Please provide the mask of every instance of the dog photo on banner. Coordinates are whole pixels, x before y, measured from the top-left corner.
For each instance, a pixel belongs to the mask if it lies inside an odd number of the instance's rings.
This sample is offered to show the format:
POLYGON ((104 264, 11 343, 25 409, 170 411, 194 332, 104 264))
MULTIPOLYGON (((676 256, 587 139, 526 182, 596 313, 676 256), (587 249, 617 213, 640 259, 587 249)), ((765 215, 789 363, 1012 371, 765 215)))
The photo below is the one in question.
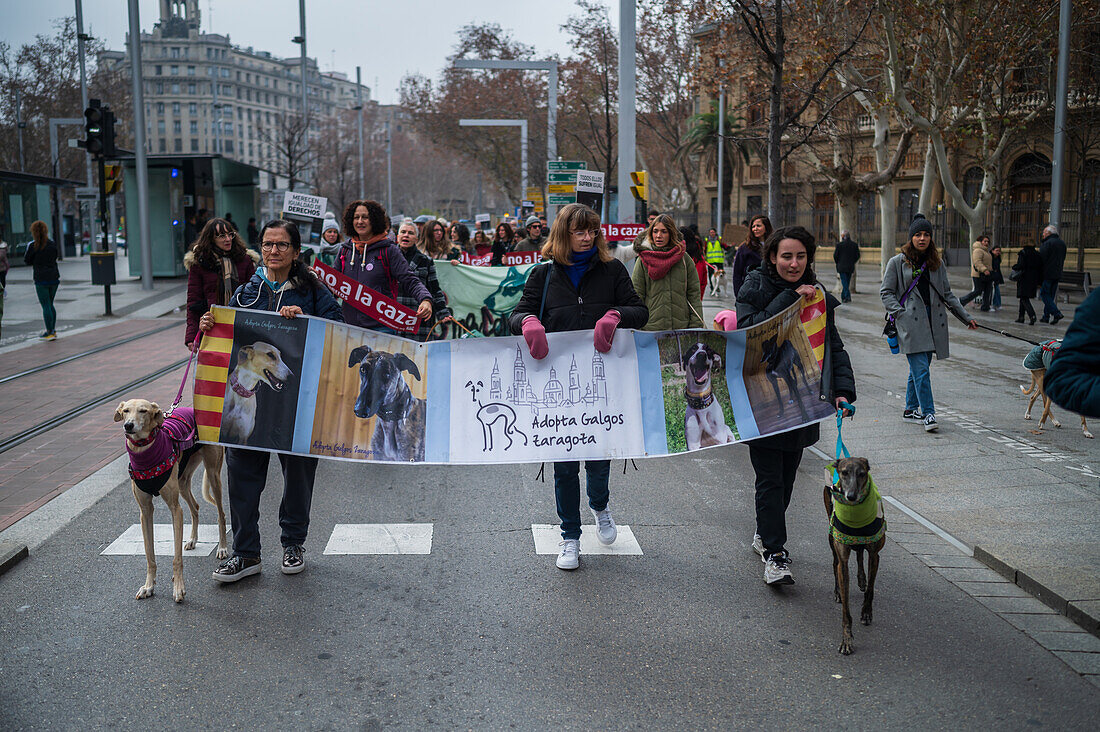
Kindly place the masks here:
POLYGON ((739 439, 726 377, 727 334, 709 331, 675 331, 657 335, 657 344, 660 355, 668 452, 680 452, 735 442, 739 439))

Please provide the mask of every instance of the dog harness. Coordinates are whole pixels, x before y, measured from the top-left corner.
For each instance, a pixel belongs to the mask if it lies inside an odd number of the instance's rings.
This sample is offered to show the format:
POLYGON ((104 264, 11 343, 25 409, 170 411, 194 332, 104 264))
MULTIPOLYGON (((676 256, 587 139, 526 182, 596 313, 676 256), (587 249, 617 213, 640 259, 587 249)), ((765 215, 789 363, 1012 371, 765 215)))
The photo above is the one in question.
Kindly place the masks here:
POLYGON ((714 401, 713 391, 709 388, 703 395, 691 394, 685 390, 685 400, 687 405, 697 410, 707 409, 714 401))
POLYGON ((127 440, 127 450, 129 454, 129 471, 131 478, 140 490, 152 496, 158 496, 161 489, 172 476, 173 469, 178 465, 185 465, 200 446, 196 442, 196 426, 194 410, 190 408, 177 408, 148 438, 138 441, 127 440), (139 453, 132 453, 131 445, 138 447, 150 445, 149 449, 139 453))
POLYGON ((872 477, 868 474, 868 494, 858 503, 849 503, 835 489, 837 482, 834 468, 830 465, 826 468, 833 479, 831 483, 832 514, 830 518, 830 536, 844 545, 857 546, 876 543, 884 536, 886 529, 886 522, 882 508, 880 495, 872 477))

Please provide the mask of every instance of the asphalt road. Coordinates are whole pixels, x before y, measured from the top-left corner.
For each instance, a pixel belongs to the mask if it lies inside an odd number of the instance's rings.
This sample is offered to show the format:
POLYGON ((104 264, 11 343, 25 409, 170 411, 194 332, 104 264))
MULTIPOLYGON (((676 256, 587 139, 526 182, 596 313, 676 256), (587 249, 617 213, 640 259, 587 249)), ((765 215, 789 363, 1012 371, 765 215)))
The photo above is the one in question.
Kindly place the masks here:
MULTIPOLYGON (((180 606, 170 600, 170 558, 162 557, 157 596, 142 602, 133 597, 145 574, 142 556, 101 556, 101 551, 139 517, 128 485, 120 485, 0 579, 0 726, 6 729, 143 728, 449 729, 806 728, 883 729, 1094 728, 1100 697, 1094 685, 890 540, 884 552, 872 627, 855 626, 855 655, 839 656, 840 610, 834 603, 820 492, 821 464, 807 455, 788 518, 795 585, 778 591, 763 585, 761 561, 748 548, 753 531, 751 477, 745 447, 733 446, 684 457, 638 462, 639 471, 612 467, 612 507, 619 523, 632 526, 643 556, 583 556, 580 570, 567 574, 534 552, 530 524, 555 522, 551 484, 534 481, 537 466, 393 467, 321 462, 305 573, 287 578, 278 572, 278 489, 269 490, 262 503, 264 574, 222 587, 211 579, 215 556, 185 559, 187 598, 180 606), (435 538, 429 555, 324 556, 323 549, 335 523, 432 522, 435 538)), ((890 530, 905 531, 906 518, 893 511, 890 530)), ((203 504, 202 523, 213 523, 213 508, 203 504)))

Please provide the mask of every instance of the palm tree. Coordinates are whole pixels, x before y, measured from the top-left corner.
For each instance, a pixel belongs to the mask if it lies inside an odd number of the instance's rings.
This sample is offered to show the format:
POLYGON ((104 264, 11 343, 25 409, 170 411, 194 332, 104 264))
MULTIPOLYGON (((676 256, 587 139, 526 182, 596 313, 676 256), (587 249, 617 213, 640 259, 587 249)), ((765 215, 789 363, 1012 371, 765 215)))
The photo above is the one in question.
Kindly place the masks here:
MULTIPOLYGON (((682 138, 676 152, 676 157, 690 156, 699 160, 709 174, 716 174, 719 126, 718 102, 712 99, 709 111, 693 115, 688 121, 688 129, 682 138)), ((723 174, 723 195, 728 200, 723 202, 723 209, 729 212, 728 198, 731 193, 734 179, 734 167, 737 152, 747 164, 750 151, 749 143, 736 137, 734 133, 743 129, 740 125, 742 118, 732 116, 727 109, 723 135, 725 140, 723 174)))

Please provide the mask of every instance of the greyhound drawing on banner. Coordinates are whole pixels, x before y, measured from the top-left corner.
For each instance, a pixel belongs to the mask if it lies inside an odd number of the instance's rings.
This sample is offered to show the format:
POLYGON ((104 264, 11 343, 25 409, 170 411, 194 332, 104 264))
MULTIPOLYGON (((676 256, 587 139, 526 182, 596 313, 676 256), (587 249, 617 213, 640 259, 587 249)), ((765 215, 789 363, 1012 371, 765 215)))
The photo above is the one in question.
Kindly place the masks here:
POLYGON ((523 437, 524 445, 528 445, 528 439, 525 433, 516 427, 517 415, 513 408, 507 404, 496 402, 484 404, 478 399, 478 392, 484 388, 483 382, 479 380, 476 384, 472 381, 468 381, 465 387, 471 389, 472 401, 480 406, 475 416, 482 425, 483 437, 483 452, 493 450, 493 436, 492 431, 493 425, 504 419, 504 436, 509 440, 504 449, 508 449, 513 445, 512 432, 517 433, 523 437))

